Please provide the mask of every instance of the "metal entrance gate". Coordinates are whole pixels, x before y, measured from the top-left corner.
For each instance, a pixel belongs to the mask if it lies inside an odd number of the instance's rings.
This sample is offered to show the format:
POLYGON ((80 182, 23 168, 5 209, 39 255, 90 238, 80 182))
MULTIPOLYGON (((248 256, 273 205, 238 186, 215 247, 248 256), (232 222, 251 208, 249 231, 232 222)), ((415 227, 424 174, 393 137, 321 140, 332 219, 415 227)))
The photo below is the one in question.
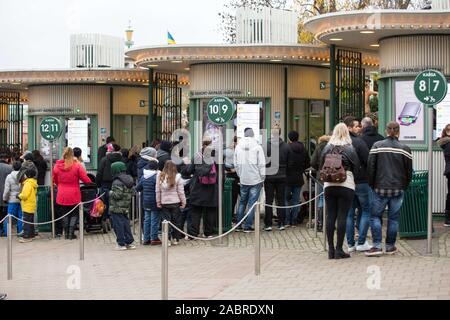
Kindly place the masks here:
POLYGON ((362 65, 362 55, 360 52, 356 52, 339 49, 337 52, 336 63, 337 74, 336 93, 336 103, 337 109, 335 123, 337 123, 341 120, 350 115, 361 119, 364 115, 364 101, 365 79, 365 71, 362 65))
POLYGON ((23 143, 22 139, 23 133, 23 105, 20 104, 20 95, 18 92, 10 91, 0 91, 0 149, 3 150, 7 149, 14 150, 22 150, 23 143))
POLYGON ((153 138, 158 138, 162 140, 172 140, 172 133, 177 129, 181 128, 182 112, 181 103, 182 89, 178 87, 178 80, 176 74, 156 73, 153 90, 154 101, 152 109, 153 111, 153 130, 152 134, 153 138))

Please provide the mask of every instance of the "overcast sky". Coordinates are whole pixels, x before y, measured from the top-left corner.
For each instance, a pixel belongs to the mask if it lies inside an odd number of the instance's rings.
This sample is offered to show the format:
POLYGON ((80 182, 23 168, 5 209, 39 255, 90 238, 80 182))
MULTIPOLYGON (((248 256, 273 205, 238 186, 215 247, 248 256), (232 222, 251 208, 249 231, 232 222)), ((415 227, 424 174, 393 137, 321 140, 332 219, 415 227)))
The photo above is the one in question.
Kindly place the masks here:
POLYGON ((169 29, 178 44, 221 43, 223 38, 218 30, 220 21, 218 14, 222 9, 226 0, 42 0, 0 0, 0 69, 23 69, 68 68, 70 63, 70 33, 99 33, 125 37, 124 32, 131 18, 134 35, 135 46, 167 44, 166 36, 169 29))

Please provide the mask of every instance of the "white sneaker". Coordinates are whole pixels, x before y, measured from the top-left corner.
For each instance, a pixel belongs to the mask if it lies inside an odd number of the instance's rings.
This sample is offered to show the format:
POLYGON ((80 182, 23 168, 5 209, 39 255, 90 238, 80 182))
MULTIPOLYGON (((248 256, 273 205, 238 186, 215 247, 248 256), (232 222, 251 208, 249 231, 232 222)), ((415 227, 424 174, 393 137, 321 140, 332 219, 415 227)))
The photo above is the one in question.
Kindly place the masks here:
POLYGON ((116 251, 123 251, 128 249, 126 248, 128 247, 124 246, 117 245, 115 248, 116 251))
POLYGON ((129 244, 131 245, 127 245, 126 248, 126 249, 131 250, 135 250, 136 248, 137 247, 133 244, 129 244))
POLYGON ((355 251, 355 246, 349 246, 348 249, 349 254, 350 253, 355 251))
POLYGON ((171 244, 171 241, 169 239, 168 241, 168 245, 170 248, 171 244))
POLYGON ((23 237, 19 239, 19 242, 22 243, 28 243, 34 241, 30 238, 23 238, 23 237))
POLYGON ((370 246, 367 240, 363 245, 357 245, 356 247, 356 251, 368 251, 372 248, 371 244, 370 246))
POLYGON ((171 242, 173 242, 173 245, 178 245, 179 243, 177 239, 175 239, 171 242))
POLYGON ((272 227, 266 227, 265 226, 264 231, 272 231, 272 227))

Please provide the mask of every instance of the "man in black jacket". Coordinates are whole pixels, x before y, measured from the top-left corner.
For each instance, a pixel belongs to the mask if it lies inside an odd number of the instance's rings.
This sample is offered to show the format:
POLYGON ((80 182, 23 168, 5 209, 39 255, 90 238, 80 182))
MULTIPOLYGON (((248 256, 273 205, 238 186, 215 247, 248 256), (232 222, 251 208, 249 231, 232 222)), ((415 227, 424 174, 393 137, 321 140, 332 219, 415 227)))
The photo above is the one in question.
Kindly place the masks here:
POLYGON ((371 202, 371 190, 368 184, 367 169, 367 164, 369 153, 366 143, 360 138, 357 135, 360 129, 359 121, 355 117, 349 116, 344 119, 344 122, 347 126, 349 130, 353 146, 358 156, 360 164, 359 170, 355 176, 355 194, 352 206, 350 207, 347 218, 347 224, 346 235, 348 244, 349 252, 358 251, 366 251, 371 248, 366 240, 370 222, 371 202), (359 207, 359 213, 360 217, 357 220, 358 229, 359 233, 358 238, 358 242, 355 248, 354 232, 355 224, 354 214, 357 207, 359 207))
POLYGON ((368 176, 370 186, 374 189, 373 200, 373 205, 370 222, 373 239, 373 247, 365 254, 368 256, 377 256, 383 253, 381 244, 382 240, 382 234, 381 221, 384 210, 388 205, 388 220, 386 240, 386 254, 394 254, 397 250, 395 245, 398 229, 398 225, 400 210, 403 200, 404 190, 406 190, 411 181, 412 175, 412 156, 410 148, 398 141, 400 127, 398 123, 394 122, 390 122, 387 126, 386 131, 387 138, 374 144, 370 152, 368 162, 368 176))
POLYGON ((98 150, 98 154, 97 158, 98 166, 96 167, 99 167, 102 159, 106 156, 107 152, 107 145, 111 143, 115 143, 115 139, 112 137, 108 137, 106 138, 106 142, 104 145, 100 146, 98 150))
POLYGON ((361 120, 362 130, 361 139, 366 143, 369 150, 370 150, 375 142, 379 141, 384 140, 384 137, 378 133, 377 128, 373 125, 373 121, 370 117, 366 117, 361 120))
MULTIPOLYGON (((276 197, 276 204, 279 206, 285 206, 286 172, 290 150, 287 144, 280 138, 281 130, 279 129, 272 129, 272 139, 268 142, 266 156, 267 154, 266 177, 264 185, 267 206, 268 205, 273 205, 274 198, 276 197)), ((271 231, 272 227, 273 211, 272 207, 266 206, 264 219, 265 225, 264 231, 271 231)), ((280 230, 285 230, 284 222, 286 209, 277 208, 278 228, 280 230)))
MULTIPOLYGON (((310 158, 303 144, 298 141, 300 135, 295 131, 291 131, 288 135, 290 143, 288 144, 289 148, 289 154, 287 167, 286 171, 287 175, 286 182, 286 206, 293 205, 298 205, 300 202, 300 192, 304 183, 303 176, 305 169, 310 166, 310 158)), ((297 225, 298 214, 300 210, 300 206, 286 209, 285 227, 297 225)))
POLYGON ((105 156, 101 161, 98 168, 96 178, 96 184, 100 190, 100 194, 104 194, 103 198, 105 206, 105 212, 104 214, 106 218, 109 218, 109 192, 111 189, 113 178, 111 170, 111 165, 116 162, 122 161, 121 147, 117 144, 113 144, 113 152, 105 156))

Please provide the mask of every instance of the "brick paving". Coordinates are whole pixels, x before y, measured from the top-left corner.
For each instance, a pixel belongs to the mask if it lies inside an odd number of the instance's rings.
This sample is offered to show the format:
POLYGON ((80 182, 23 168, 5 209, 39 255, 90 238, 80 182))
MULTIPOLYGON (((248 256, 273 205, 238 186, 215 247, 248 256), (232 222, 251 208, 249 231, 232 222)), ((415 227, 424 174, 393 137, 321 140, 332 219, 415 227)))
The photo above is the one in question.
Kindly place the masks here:
MULTIPOLYGON (((447 231, 436 239, 439 249, 433 256, 423 256, 410 241, 401 239, 398 243, 399 254, 370 259, 359 253, 353 254, 351 259, 329 261, 323 251, 322 234, 316 239, 313 231, 303 227, 261 233, 262 257, 261 276, 254 276, 253 234, 234 233, 224 242, 226 246, 215 246, 216 242, 194 241, 181 241, 180 245, 169 247, 169 299, 450 299, 450 238, 447 231), (379 289, 373 280, 376 274, 380 275, 379 289)), ((161 247, 138 246, 137 250, 120 252, 113 250, 115 240, 113 234, 94 233, 85 235, 85 261, 79 261, 78 241, 50 240, 48 234, 42 234, 41 239, 22 245, 15 238, 13 245, 13 281, 6 280, 6 259, 0 259, 0 291, 8 293, 9 299, 160 299, 161 281, 161 247), (72 272, 79 267, 81 278, 81 288, 71 289, 74 285, 72 272)), ((0 243, 0 255, 6 257, 6 238, 1 238, 0 243)))

